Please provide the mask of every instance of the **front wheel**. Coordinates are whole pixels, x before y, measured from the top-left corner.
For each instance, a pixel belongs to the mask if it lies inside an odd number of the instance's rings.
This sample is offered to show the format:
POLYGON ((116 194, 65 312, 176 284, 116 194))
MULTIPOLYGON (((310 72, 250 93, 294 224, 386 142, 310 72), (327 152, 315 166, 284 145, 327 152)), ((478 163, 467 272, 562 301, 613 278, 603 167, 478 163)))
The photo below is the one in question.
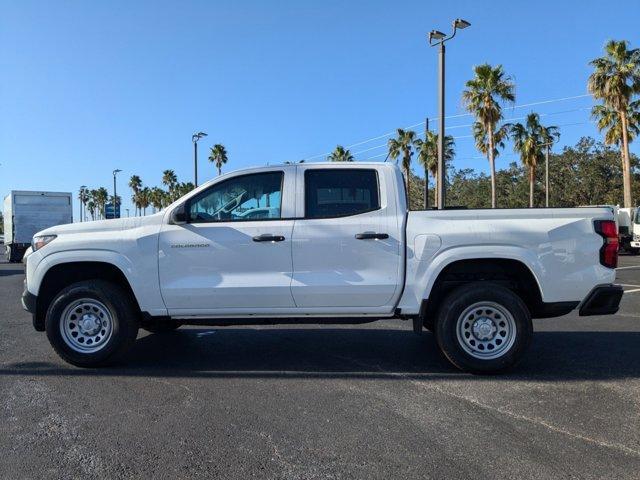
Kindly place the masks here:
POLYGON ((512 291, 496 284, 472 283, 456 289, 450 293, 442 303, 436 322, 436 338, 443 353, 455 366, 465 371, 488 374, 501 372, 515 365, 523 356, 530 343, 533 331, 531 318, 528 309, 521 299, 512 291))
POLYGON ((76 283, 67 287, 56 295, 47 312, 45 326, 48 339, 58 354, 67 362, 80 367, 97 367, 107 365, 122 357, 135 342, 138 331, 138 316, 128 293, 115 284, 99 280, 91 280, 76 283))

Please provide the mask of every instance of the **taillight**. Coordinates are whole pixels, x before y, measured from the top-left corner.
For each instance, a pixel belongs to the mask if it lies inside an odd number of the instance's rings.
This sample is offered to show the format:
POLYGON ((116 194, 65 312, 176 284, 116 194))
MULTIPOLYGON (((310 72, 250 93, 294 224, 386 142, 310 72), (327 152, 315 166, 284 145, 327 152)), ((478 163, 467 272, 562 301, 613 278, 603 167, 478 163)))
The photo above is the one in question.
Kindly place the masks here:
POLYGON ((615 222, 611 220, 594 220, 594 226, 596 233, 603 237, 604 241, 603 245, 600 250, 600 263, 604 266, 610 268, 616 268, 618 260, 618 235, 615 222))

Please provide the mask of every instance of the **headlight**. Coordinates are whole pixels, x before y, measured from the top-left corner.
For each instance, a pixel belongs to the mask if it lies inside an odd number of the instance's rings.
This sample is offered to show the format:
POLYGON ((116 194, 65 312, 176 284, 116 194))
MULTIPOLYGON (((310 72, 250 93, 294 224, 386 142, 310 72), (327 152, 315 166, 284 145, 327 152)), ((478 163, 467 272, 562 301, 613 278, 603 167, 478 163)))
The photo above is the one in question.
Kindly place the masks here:
POLYGON ((56 235, 44 235, 42 236, 37 236, 33 237, 32 244, 32 248, 34 252, 45 246, 57 237, 56 235))

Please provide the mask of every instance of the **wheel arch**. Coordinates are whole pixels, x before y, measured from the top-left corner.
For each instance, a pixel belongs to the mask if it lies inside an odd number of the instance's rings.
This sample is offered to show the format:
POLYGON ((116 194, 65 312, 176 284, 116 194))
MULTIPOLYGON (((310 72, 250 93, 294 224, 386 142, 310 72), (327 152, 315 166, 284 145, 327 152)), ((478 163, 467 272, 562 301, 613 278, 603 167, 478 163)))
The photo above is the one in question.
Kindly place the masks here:
POLYGON ((52 264, 43 275, 38 291, 34 324, 38 330, 43 329, 47 311, 52 301, 58 293, 71 284, 88 280, 106 280, 119 286, 127 292, 137 312, 141 311, 139 302, 129 281, 122 269, 113 263, 102 261, 70 261, 52 264))
POLYGON ((530 267, 520 260, 512 258, 495 256, 491 257, 457 259, 441 265, 431 287, 424 297, 420 310, 420 314, 425 320, 434 318, 439 304, 449 292, 460 286, 475 282, 492 282, 503 286, 513 291, 522 299, 533 317, 540 318, 547 316, 554 316, 555 312, 547 312, 538 279, 530 267))

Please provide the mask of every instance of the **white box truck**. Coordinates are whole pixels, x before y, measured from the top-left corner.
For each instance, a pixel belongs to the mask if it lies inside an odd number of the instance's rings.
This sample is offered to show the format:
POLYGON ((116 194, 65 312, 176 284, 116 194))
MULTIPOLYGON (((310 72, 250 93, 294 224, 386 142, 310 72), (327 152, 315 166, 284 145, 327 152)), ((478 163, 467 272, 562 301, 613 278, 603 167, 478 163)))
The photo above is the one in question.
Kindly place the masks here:
POLYGON ((72 223, 72 194, 67 192, 17 191, 12 191, 4 198, 4 230, 6 257, 9 262, 20 262, 26 250, 30 245, 34 234, 43 229, 64 224, 72 223))

